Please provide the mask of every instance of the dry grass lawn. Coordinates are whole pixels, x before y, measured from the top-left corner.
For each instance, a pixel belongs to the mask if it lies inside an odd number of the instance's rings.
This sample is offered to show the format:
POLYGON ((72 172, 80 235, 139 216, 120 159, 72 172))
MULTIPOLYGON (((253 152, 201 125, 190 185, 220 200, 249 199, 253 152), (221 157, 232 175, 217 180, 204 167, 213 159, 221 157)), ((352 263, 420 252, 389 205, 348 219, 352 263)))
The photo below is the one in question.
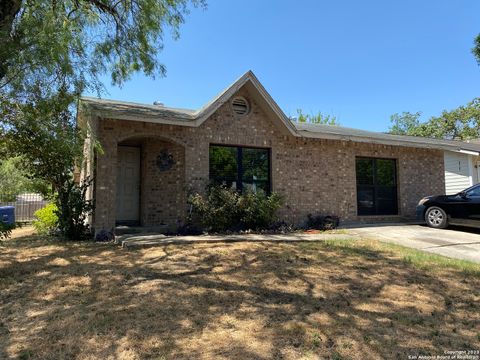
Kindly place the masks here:
POLYGON ((471 271, 441 265, 420 267, 410 261, 405 261, 398 252, 367 242, 346 245, 341 243, 299 243, 295 244, 251 243, 174 245, 129 251, 110 244, 66 243, 32 236, 7 240, 0 247, 0 358, 43 359, 329 359, 403 358, 415 354, 441 354, 446 350, 480 349, 480 269, 473 267, 471 271))

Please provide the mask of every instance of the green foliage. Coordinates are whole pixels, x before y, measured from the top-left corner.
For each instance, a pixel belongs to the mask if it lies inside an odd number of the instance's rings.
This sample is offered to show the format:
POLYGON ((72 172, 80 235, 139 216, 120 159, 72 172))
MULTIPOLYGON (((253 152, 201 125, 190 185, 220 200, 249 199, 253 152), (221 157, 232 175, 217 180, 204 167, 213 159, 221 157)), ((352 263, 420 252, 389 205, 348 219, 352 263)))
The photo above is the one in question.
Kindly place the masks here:
POLYGON ((37 88, 29 94, 27 104, 13 104, 3 107, 5 123, 8 128, 5 134, 5 143, 10 153, 17 156, 22 156, 23 161, 29 173, 35 178, 43 179, 53 185, 55 191, 73 174, 75 159, 81 159, 83 138, 81 133, 76 127, 72 109, 69 105, 73 100, 73 96, 64 88, 53 91, 37 88))
POLYGON ((236 191, 229 188, 218 186, 207 188, 206 196, 205 197, 199 194, 195 194, 188 199, 192 207, 192 213, 198 217, 203 226, 215 232, 224 231, 233 227, 239 222, 238 213, 238 205, 240 194, 236 191))
POLYGON ((11 235, 12 230, 15 228, 15 225, 13 225, 7 224, 1 221, 0 222, 0 240, 6 239, 10 237, 11 235))
POLYGON ((422 136, 418 134, 418 129, 420 124, 420 120, 421 112, 412 113, 408 112, 403 112, 400 114, 396 113, 391 116, 390 120, 393 125, 390 127, 389 132, 390 134, 399 135, 408 135, 413 136, 417 135, 422 136))
POLYGON ((86 193, 88 188, 91 183, 91 179, 80 184, 76 184, 71 177, 66 179, 64 184, 60 188, 56 200, 56 204, 59 210, 56 215, 59 215, 58 224, 59 229, 66 239, 73 240, 81 240, 90 237, 89 227, 86 223, 86 219, 93 212, 93 204, 90 200, 86 200, 86 193))
POLYGON ((38 210, 34 213, 35 220, 33 221, 33 225, 37 233, 47 235, 53 233, 58 226, 58 208, 54 203, 50 203, 46 206, 38 210))
POLYGON ((85 231, 81 211, 90 211, 92 205, 84 201, 84 187, 75 185, 72 179, 75 162, 81 164, 83 134, 77 129, 74 108, 80 94, 86 90, 92 90, 102 94, 101 76, 110 74, 113 84, 121 85, 135 73, 142 72, 149 76, 165 75, 165 67, 158 61, 157 54, 162 50, 165 29, 170 29, 174 38, 178 37, 179 29, 191 4, 195 6, 205 6, 204 0, 143 0, 131 1, 101 0, 31 1, 12 0, 0 2, 0 128, 0 155, 21 156, 29 174, 50 184, 57 195, 60 229, 67 238, 75 238, 85 231))
POLYGON ((277 219, 276 212, 282 204, 282 199, 279 194, 273 193, 267 196, 263 191, 256 193, 248 192, 240 196, 239 199, 238 206, 240 222, 242 224, 242 228, 247 229, 260 230, 269 228, 277 219))
POLYGON ((425 122, 419 122, 420 113, 411 113, 405 112, 400 115, 396 114, 392 115, 391 120, 393 125, 389 132, 393 134, 419 136, 435 138, 464 140, 480 138, 480 98, 476 98, 465 106, 461 106, 453 110, 447 111, 443 111, 441 115, 437 117, 433 117, 425 122))
POLYGON ((320 112, 316 114, 304 114, 302 110, 301 109, 297 109, 297 117, 296 121, 300 123, 322 124, 331 125, 335 125, 339 126, 340 124, 337 120, 336 116, 332 115, 325 115, 320 112))
POLYGON ((79 204, 85 198, 82 194, 87 190, 82 186, 76 185, 73 180, 75 162, 81 162, 82 154, 83 135, 76 127, 73 115, 73 110, 69 105, 72 101, 72 96, 64 87, 53 91, 51 90, 37 88, 28 95, 28 101, 24 104, 11 104, 3 109, 8 129, 5 133, 4 143, 11 154, 21 156, 31 176, 49 183, 53 188, 53 195, 57 196, 55 201, 59 210, 59 229, 67 239, 80 239, 85 237, 86 228, 83 222, 91 208, 91 203, 79 204), (86 210, 86 214, 79 214, 80 209, 86 210))
POLYGON ((100 87, 99 75, 109 73, 114 84, 121 84, 136 72, 142 72, 149 76, 165 75, 165 67, 158 62, 157 55, 162 49, 165 29, 169 28, 174 39, 179 37, 179 28, 184 22, 190 4, 197 6, 205 6, 204 0, 141 0, 133 1, 99 0, 57 1, 42 0, 30 1, 13 0, 2 2, 0 7, 0 88, 6 86, 22 92, 37 82, 49 87, 56 87, 66 79, 76 94, 88 87, 100 87))
POLYGON ((189 198, 193 214, 199 218, 199 220, 206 229, 215 232, 222 232, 230 230, 234 231, 251 229, 255 230, 268 229, 276 220, 276 212, 282 204, 282 200, 280 196, 274 193, 267 195, 262 192, 241 194, 233 189, 220 186, 212 186, 207 189, 206 195, 195 194, 189 198))
POLYGON ((474 43, 474 48, 472 49, 472 53, 473 53, 479 65, 480 65, 480 34, 475 38, 474 43))
POLYGON ((39 179, 33 179, 25 168, 22 157, 16 156, 0 160, 0 195, 13 195, 30 192, 45 194, 49 191, 48 184, 39 179))

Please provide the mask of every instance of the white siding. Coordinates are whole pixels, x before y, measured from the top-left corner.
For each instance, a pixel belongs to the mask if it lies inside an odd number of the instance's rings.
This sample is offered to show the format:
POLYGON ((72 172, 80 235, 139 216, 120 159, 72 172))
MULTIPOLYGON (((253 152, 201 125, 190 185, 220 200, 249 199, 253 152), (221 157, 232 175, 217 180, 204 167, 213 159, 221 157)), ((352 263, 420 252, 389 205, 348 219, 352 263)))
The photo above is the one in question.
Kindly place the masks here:
POLYGON ((446 151, 444 154, 445 178, 446 194, 454 194, 459 192, 472 185, 472 170, 471 157, 466 154, 452 152, 446 151))

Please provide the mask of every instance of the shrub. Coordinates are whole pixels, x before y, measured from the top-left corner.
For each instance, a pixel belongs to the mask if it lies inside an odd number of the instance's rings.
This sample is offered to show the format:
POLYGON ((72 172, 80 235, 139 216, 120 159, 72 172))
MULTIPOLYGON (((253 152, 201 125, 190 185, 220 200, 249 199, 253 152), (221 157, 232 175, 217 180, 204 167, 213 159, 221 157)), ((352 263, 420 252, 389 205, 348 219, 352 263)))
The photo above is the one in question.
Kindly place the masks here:
POLYGON ((243 229, 248 229, 257 230, 266 229, 272 226, 277 221, 276 212, 282 204, 282 200, 279 194, 274 193, 267 195, 263 193, 248 193, 239 197, 239 202, 240 218, 243 229))
POLYGON ((337 228, 339 224, 339 220, 338 216, 330 215, 326 216, 320 215, 316 215, 308 214, 306 224, 306 228, 308 229, 327 230, 331 230, 337 228))
POLYGON ((252 193, 240 194, 236 190, 220 186, 211 186, 207 188, 206 195, 195 194, 189 198, 189 202, 192 207, 193 223, 197 219, 205 229, 211 231, 215 232, 247 230, 248 229, 257 230, 269 228, 277 219, 275 213, 282 204, 282 200, 280 196, 274 193, 267 195, 260 193, 252 193))
POLYGON ((235 224, 239 223, 239 216, 238 205, 240 194, 234 190, 218 186, 207 187, 207 189, 205 197, 199 194, 196 194, 190 197, 189 202, 192 207, 192 214, 194 221, 197 220, 206 228, 214 232, 224 231, 232 228, 235 224))
POLYGON ((56 203, 58 207, 58 213, 59 217, 58 222, 59 230, 66 239, 71 240, 81 240, 91 237, 90 228, 86 221, 87 217, 93 212, 93 202, 86 199, 86 193, 93 179, 87 179, 79 184, 75 183, 74 179, 69 176, 58 190, 58 194, 56 198, 56 203))
POLYGON ((35 220, 33 221, 33 225, 36 230, 38 234, 51 234, 57 229, 58 225, 58 210, 57 206, 53 203, 49 203, 49 204, 42 208, 38 210, 34 213, 35 220))

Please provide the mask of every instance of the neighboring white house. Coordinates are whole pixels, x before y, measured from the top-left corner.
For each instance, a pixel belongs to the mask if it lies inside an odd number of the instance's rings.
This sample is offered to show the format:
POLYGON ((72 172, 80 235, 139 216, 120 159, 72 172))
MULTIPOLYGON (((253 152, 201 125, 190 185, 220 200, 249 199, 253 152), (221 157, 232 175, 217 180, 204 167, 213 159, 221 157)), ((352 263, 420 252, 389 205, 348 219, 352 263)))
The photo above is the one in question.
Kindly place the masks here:
POLYGON ((444 154, 445 180, 446 194, 455 194, 471 186, 480 182, 480 151, 474 148, 480 145, 473 143, 466 143, 471 146, 471 149, 460 149, 457 151, 445 151, 444 154))

